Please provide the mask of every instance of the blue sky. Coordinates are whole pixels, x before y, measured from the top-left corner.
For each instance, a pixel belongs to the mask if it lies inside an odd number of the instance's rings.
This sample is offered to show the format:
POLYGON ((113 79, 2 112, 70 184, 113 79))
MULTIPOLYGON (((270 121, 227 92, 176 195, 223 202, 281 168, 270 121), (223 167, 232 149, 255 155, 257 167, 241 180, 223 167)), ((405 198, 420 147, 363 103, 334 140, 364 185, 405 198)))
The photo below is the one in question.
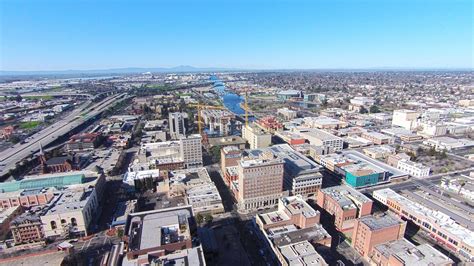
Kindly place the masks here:
POLYGON ((64 0, 60 1, 24 0, 0 0, 0 70, 42 70, 95 69, 129 67, 169 67, 181 65, 190 65, 198 67, 223 67, 263 69, 326 68, 428 67, 437 68, 473 68, 473 5, 471 0, 359 0, 296 1, 233 1, 229 0, 213 1, 151 1, 104 1, 64 0))

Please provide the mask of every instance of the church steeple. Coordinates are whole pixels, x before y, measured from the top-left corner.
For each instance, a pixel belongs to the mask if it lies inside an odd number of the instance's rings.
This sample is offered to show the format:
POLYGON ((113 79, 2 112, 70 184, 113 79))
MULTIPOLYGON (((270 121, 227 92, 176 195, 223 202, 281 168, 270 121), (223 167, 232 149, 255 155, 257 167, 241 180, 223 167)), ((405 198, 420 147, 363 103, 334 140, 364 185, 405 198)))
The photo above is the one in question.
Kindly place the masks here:
POLYGON ((39 156, 41 171, 43 174, 48 172, 47 171, 46 159, 41 142, 39 142, 39 156))

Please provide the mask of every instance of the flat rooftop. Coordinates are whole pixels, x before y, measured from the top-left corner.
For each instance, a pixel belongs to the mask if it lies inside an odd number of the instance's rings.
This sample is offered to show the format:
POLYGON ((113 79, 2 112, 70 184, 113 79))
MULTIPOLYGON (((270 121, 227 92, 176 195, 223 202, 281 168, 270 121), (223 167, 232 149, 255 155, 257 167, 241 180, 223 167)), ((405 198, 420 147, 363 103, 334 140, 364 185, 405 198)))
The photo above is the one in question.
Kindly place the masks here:
POLYGON ((446 230, 460 239, 463 239, 472 246, 474 246, 474 236, 471 230, 458 224, 451 216, 437 210, 428 207, 421 204, 422 200, 422 197, 418 197, 416 202, 409 199, 397 193, 389 188, 373 191, 374 196, 384 199, 390 198, 390 199, 395 201, 410 213, 417 214, 424 217, 432 223, 436 223, 442 228, 446 230))
POLYGON ((359 152, 352 150, 345 150, 341 153, 348 158, 354 161, 364 162, 372 165, 382 169, 390 173, 390 178, 394 178, 401 177, 409 175, 408 174, 396 168, 390 166, 380 161, 371 158, 359 152))
POLYGON ((428 244, 424 244, 416 246, 408 241, 404 238, 398 240, 392 241, 375 246, 374 248, 386 258, 393 256, 400 261, 406 265, 445 265, 454 262, 443 254, 428 244))
POLYGON ((345 209, 349 209, 356 208, 356 203, 362 203, 373 202, 368 197, 356 190, 348 186, 344 185, 339 185, 341 186, 336 186, 325 188, 321 190, 325 195, 330 197, 338 203, 341 208, 345 209))
POLYGON ((306 137, 305 136, 319 139, 323 141, 331 141, 342 140, 342 139, 326 131, 314 128, 299 128, 297 131, 298 133, 304 137, 306 137))
POLYGON ((274 145, 270 147, 259 149, 247 150, 245 151, 246 157, 255 159, 260 158, 265 154, 271 154, 275 157, 284 161, 285 165, 285 170, 289 173, 294 176, 306 173, 313 172, 319 172, 323 167, 311 160, 307 157, 299 152, 293 149, 290 145, 286 144, 280 144, 278 145, 274 145))
POLYGON ((372 230, 379 230, 390 227, 402 224, 404 222, 394 215, 389 213, 388 213, 378 216, 373 216, 373 215, 361 217, 359 220, 362 223, 366 225, 372 230))
POLYGON ((188 219, 192 216, 192 211, 189 205, 183 207, 173 208, 143 212, 133 213, 128 216, 126 230, 127 234, 130 238, 129 250, 140 250, 159 247, 164 244, 182 241, 190 237, 190 232, 188 219))
POLYGON ((279 200, 283 203, 283 204, 288 212, 292 215, 296 215, 301 214, 305 217, 307 218, 314 217, 319 215, 319 211, 315 210, 305 201, 300 197, 296 196, 293 196, 289 197, 285 197, 279 200))
POLYGON ((323 266, 328 265, 311 244, 311 243, 307 241, 297 243, 288 245, 289 246, 280 247, 280 251, 283 256, 289 265, 295 266, 298 265, 308 265, 323 266))
POLYGON ((271 236, 273 240, 274 245, 277 247, 285 246, 307 240, 314 243, 327 238, 332 238, 327 232, 321 225, 317 224, 314 226, 302 229, 296 229, 296 227, 288 227, 288 226, 276 228, 272 228, 273 233, 274 232, 279 229, 284 230, 275 235, 271 236))

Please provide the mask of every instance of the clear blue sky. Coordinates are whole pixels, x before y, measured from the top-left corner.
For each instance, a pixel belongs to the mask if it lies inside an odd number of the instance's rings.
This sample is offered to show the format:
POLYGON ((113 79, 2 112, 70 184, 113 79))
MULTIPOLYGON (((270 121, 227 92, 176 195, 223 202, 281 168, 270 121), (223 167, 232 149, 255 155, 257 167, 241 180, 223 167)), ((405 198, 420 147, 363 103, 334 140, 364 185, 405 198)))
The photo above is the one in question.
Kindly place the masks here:
POLYGON ((59 1, 25 0, 0 0, 0 70, 42 70, 95 69, 129 67, 170 67, 180 65, 190 65, 198 67, 273 68, 352 68, 399 67, 473 68, 473 5, 471 0, 370 0, 284 1, 233 1, 229 0, 213 1, 151 1, 134 0, 122 1, 63 0, 59 1))

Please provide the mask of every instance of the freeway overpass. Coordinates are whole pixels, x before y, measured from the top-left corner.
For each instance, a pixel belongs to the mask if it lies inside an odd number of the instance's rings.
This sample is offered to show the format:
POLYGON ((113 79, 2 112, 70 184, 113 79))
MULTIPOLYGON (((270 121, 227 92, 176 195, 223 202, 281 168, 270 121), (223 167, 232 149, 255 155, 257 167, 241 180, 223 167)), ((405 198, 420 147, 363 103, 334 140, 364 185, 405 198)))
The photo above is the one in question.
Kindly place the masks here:
POLYGON ((0 176, 6 176, 11 169, 15 169, 17 163, 39 151, 40 142, 44 146, 48 145, 69 132, 81 125, 89 119, 100 114, 111 106, 122 100, 126 99, 126 94, 122 93, 122 94, 110 96, 97 103, 90 106, 91 101, 86 102, 74 110, 61 120, 37 133, 31 136, 22 143, 19 143, 0 153, 0 176), (80 118, 81 114, 84 118, 80 118))

